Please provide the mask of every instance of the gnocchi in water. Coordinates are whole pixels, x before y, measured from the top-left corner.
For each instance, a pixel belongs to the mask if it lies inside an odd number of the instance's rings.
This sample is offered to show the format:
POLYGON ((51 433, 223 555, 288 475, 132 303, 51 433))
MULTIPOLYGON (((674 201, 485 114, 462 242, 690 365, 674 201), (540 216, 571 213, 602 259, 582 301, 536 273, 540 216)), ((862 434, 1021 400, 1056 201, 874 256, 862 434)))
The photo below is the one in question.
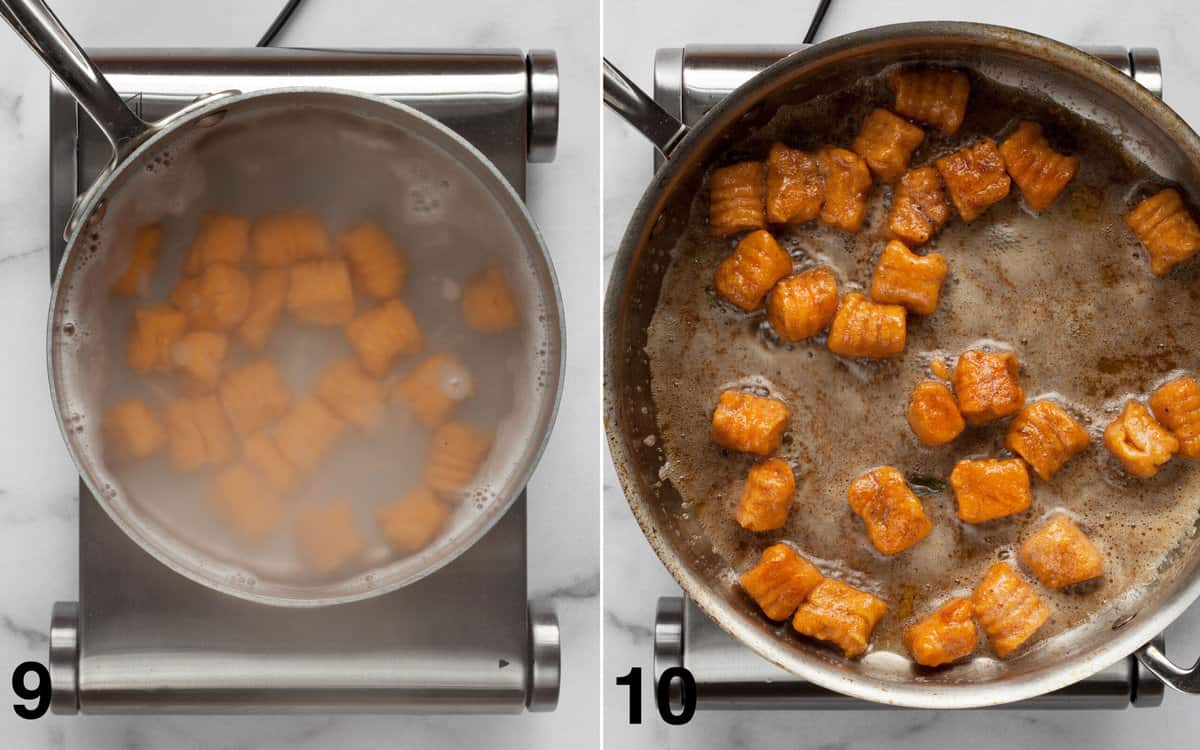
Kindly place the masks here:
MULTIPOLYGON (((529 309, 500 263, 481 257, 477 268, 440 265, 418 253, 391 228, 374 218, 335 224, 313 209, 286 209, 249 217, 218 211, 204 216, 190 234, 168 223, 144 226, 130 239, 128 263, 109 286, 114 304, 128 309, 124 383, 113 395, 102 425, 106 456, 120 479, 136 489, 169 484, 174 494, 196 498, 185 512, 198 517, 208 544, 298 579, 348 576, 391 558, 418 554, 445 534, 463 507, 479 500, 477 487, 511 397, 499 373, 514 349, 529 309), (443 294, 451 272, 462 298, 443 294)), ((735 207, 728 221, 739 226, 748 222, 735 207)))
POLYGON ((830 647, 851 660, 873 649, 903 653, 924 669, 953 672, 974 657, 1019 659, 1031 644, 1053 638, 1113 607, 1146 571, 1155 571, 1200 511, 1200 325, 1193 307, 1200 239, 1191 196, 1135 165, 1112 139, 1090 137, 1091 124, 969 70, 905 64, 839 91, 765 112, 709 169, 692 207, 693 222, 676 239, 645 346, 664 462, 660 477, 674 488, 764 619, 791 624, 780 633, 808 647, 830 647), (1131 506, 1153 509, 1158 536, 1132 539, 1114 521, 1131 506))

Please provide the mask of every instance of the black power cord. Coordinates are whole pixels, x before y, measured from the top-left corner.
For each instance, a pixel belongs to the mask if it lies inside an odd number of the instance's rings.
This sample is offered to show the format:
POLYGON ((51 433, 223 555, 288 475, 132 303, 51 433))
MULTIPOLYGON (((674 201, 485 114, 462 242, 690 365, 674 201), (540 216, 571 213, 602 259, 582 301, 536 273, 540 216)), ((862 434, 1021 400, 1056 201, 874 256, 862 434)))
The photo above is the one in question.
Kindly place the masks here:
POLYGON ((832 0, 820 0, 814 14, 809 27, 803 39, 804 44, 812 44, 820 27, 824 19, 832 0))
POLYGON ((291 18, 302 1, 303 0, 288 0, 284 6, 266 31, 256 44, 257 47, 266 47, 270 46, 276 37, 291 18))

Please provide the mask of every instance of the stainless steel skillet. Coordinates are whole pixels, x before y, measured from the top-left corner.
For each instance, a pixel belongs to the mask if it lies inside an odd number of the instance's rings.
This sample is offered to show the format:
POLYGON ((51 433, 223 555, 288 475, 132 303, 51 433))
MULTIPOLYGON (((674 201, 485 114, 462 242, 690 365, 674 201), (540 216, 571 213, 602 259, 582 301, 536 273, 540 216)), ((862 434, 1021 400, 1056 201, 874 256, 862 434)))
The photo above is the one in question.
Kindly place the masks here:
POLYGON ((547 251, 523 203, 491 163, 459 135, 408 106, 349 91, 291 88, 251 93, 221 92, 201 99, 161 122, 144 123, 128 108, 45 4, 37 0, 4 0, 0 13, 48 66, 112 142, 115 154, 110 165, 81 197, 67 226, 67 246, 52 293, 47 348, 53 402, 68 448, 83 480, 115 523, 150 554, 178 573, 225 593, 276 606, 322 606, 371 597, 409 584, 448 564, 479 538, 501 517, 525 485, 541 455, 557 411, 563 363, 561 299, 547 251), (492 257, 501 264, 523 301, 520 356, 514 357, 514 398, 522 413, 502 426, 486 468, 489 492, 460 508, 439 540, 413 556, 376 562, 363 572, 311 581, 274 577, 184 539, 145 511, 154 498, 133 498, 106 466, 99 438, 107 359, 123 352, 126 330, 114 321, 107 293, 109 283, 127 261, 129 240, 138 225, 170 215, 182 222, 198 219, 208 202, 240 193, 249 203, 241 209, 250 214, 296 198, 302 179, 327 184, 332 193, 363 197, 364 165, 375 168, 372 186, 395 200, 375 200, 398 221, 414 177, 409 167, 424 161, 455 165, 461 178, 461 206, 448 199, 445 209, 478 236, 491 239, 492 257), (326 156, 345 153, 346 160, 326 159, 319 174, 304 166, 316 143, 326 156), (211 175, 209 193, 194 177, 211 175))
POLYGON ((613 459, 630 507, 655 551, 686 592, 720 626, 767 659, 823 687, 872 701, 915 707, 972 707, 1012 702, 1066 686, 1136 651, 1150 669, 1180 690, 1200 691, 1200 664, 1189 670, 1174 666, 1148 642, 1200 595, 1200 548, 1188 544, 1146 591, 1132 617, 1113 627, 1092 627, 1058 647, 1037 649, 994 670, 961 671, 953 676, 914 675, 908 665, 871 666, 829 658, 827 652, 798 640, 782 639, 728 583, 729 571, 685 508, 676 487, 660 480, 663 456, 647 436, 661 436, 651 392, 645 344, 674 246, 687 226, 689 207, 707 168, 729 144, 737 143, 769 120, 778 107, 842 89, 898 63, 919 62, 967 67, 1001 83, 1045 96, 1119 139, 1128 152, 1154 172, 1194 195, 1200 188, 1200 139, 1173 111, 1118 71, 1075 48, 1019 30, 965 23, 916 23, 870 29, 831 40, 786 57, 732 93, 690 129, 684 128, 611 66, 606 67, 605 101, 652 140, 667 159, 643 195, 620 245, 607 295, 605 313, 605 416, 613 459))

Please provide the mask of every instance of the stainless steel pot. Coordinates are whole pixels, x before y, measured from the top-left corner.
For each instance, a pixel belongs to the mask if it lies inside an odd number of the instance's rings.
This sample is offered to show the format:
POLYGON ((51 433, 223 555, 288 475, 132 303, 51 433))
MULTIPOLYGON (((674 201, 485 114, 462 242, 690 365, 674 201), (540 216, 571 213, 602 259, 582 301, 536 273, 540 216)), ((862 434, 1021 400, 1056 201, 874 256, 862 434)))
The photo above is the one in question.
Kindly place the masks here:
POLYGON ((665 158, 633 214, 616 257, 605 304, 605 417, 612 457, 629 504, 653 549, 689 596, 722 628, 770 661, 818 685, 861 699, 902 706, 936 708, 974 707, 1018 701, 1069 685, 1133 653, 1153 672, 1178 690, 1200 693, 1200 661, 1188 670, 1174 665, 1149 641, 1200 596, 1200 544, 1192 543, 1148 591, 1134 616, 1113 626, 1085 628, 1051 648, 1038 648, 996 669, 949 678, 937 673, 916 678, 907 663, 884 666, 831 658, 828 652, 800 639, 787 640, 728 584, 728 572, 670 482, 661 481, 663 455, 647 437, 659 435, 644 346, 674 245, 687 223, 688 209, 709 164, 727 144, 740 140, 769 118, 779 105, 838 90, 897 63, 916 62, 970 67, 999 82, 1043 94, 1114 135, 1131 154, 1163 178, 1178 183, 1192 195, 1200 194, 1200 138, 1169 108, 1118 70, 1070 46, 1022 31, 980 24, 942 22, 906 24, 868 29, 824 42, 784 58, 724 98, 689 130, 664 111, 614 67, 605 62, 605 102, 651 140, 665 158))
MULTIPOLYGON (((404 105, 350 91, 292 88, 242 94, 233 90, 203 97, 162 122, 144 123, 125 104, 46 5, 39 0, 3 0, 0 14, 43 60, 114 145, 114 160, 80 199, 67 226, 67 247, 54 285, 49 315, 48 364, 54 405, 67 445, 85 483, 116 524, 147 552, 178 573, 225 593, 272 605, 321 606, 367 598, 410 584, 451 562, 493 526, 520 493, 541 456, 557 411, 563 365, 561 297, 548 253, 522 201, 493 165, 468 142, 436 121, 404 105), (496 467, 487 496, 460 509, 439 539, 417 554, 377 564, 374 569, 341 579, 307 583, 272 578, 246 568, 238 560, 186 541, 151 517, 139 503, 107 471, 99 440, 103 361, 113 352, 122 352, 125 330, 109 320, 107 282, 122 268, 122 248, 138 224, 156 211, 179 212, 199 204, 180 165, 204 160, 196 151, 239 132, 262 135, 237 156, 269 169, 303 161, 316 137, 388 159, 402 145, 408 155, 457 164, 472 181, 470 210, 463 219, 478 236, 494 240, 494 253, 527 303, 521 340, 527 357, 518 365, 514 397, 524 408, 521 426, 499 434, 488 464, 496 467), (290 122, 294 125, 262 134, 262 127, 290 122)), ((348 190, 362 177, 349 163, 315 177, 348 190)), ((268 203, 271 192, 287 193, 287 182, 281 177, 261 191, 268 203)))

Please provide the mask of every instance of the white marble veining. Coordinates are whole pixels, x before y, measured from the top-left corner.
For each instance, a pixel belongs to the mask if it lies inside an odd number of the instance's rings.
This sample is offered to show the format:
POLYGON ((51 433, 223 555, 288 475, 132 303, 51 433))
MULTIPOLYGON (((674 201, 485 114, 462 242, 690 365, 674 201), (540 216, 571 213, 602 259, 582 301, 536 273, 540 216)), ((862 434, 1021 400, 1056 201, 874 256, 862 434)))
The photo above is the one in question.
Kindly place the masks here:
MULTIPOLYGON (((678 587, 657 560, 630 514, 610 464, 606 464, 604 581, 606 746, 626 748, 729 748, 796 747, 842 750, 861 748, 1024 747, 1169 748, 1194 747, 1200 731, 1200 700, 1169 693, 1162 708, 1118 712, 932 711, 781 713, 762 712, 700 713, 686 727, 670 727, 659 721, 650 699, 651 635, 656 597, 679 594, 678 587), (626 722, 627 691, 612 684, 634 664, 645 667, 644 725, 632 728, 626 722)), ((1077 44, 1115 44, 1158 47, 1163 57, 1166 101, 1194 126, 1200 126, 1200 92, 1194 84, 1200 71, 1200 55, 1194 42, 1200 16, 1195 0, 1088 0, 1076 2, 967 2, 947 0, 888 1, 834 0, 818 39, 874 25, 911 20, 953 19, 982 21, 1019 27, 1077 44)), ((701 0, 648 3, 637 0, 605 0, 605 55, 648 91, 654 50, 691 43, 794 43, 802 40, 816 1, 786 2, 775 0, 741 0, 735 4, 701 0)), ((627 221, 651 173, 650 145, 613 114, 605 113, 604 156, 606 273, 627 221)), ((1200 606, 1195 606, 1166 632, 1170 650, 1178 659, 1191 661, 1200 653, 1200 606)))
MULTIPOLYGON (((212 748, 519 748, 563 746, 562 737, 599 737, 599 546, 600 436, 598 431, 600 258, 595 238, 600 234, 599 207, 594 199, 598 178, 600 125, 598 2, 448 0, 420 5, 372 0, 307 0, 276 43, 297 46, 398 47, 405 46, 552 48, 558 50, 562 80, 562 125, 556 162, 529 169, 529 203, 551 250, 562 287, 568 330, 566 387, 556 429, 529 491, 530 595, 555 601, 563 633, 564 676, 559 709, 556 713, 505 717, 45 717, 36 721, 18 720, 9 707, 8 673, 21 660, 46 658, 46 632, 52 602, 77 598, 76 481, 49 403, 44 361, 44 324, 49 295, 47 248, 47 73, 5 25, 0 30, 0 238, 0 349, 6 356, 0 375, 0 412, 6 419, 0 434, 0 666, 6 699, 0 702, 0 747, 25 749, 212 748)), ((87 46, 252 46, 284 0, 159 0, 51 0, 64 23, 87 46)))

